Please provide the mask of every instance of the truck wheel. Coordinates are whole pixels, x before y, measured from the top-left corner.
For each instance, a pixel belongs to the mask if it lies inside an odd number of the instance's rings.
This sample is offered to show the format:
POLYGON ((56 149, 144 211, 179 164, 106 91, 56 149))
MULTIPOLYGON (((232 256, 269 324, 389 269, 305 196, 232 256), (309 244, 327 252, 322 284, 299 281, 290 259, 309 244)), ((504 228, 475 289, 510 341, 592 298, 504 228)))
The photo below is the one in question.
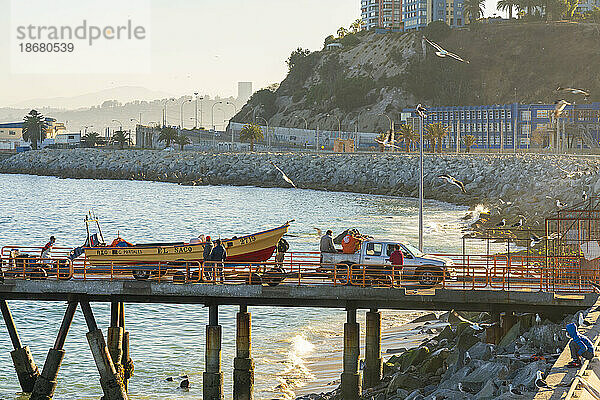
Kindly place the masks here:
POLYGON ((442 282, 443 278, 443 271, 438 267, 430 266, 426 266, 418 269, 417 268, 416 277, 418 280, 420 286, 430 288, 442 282))

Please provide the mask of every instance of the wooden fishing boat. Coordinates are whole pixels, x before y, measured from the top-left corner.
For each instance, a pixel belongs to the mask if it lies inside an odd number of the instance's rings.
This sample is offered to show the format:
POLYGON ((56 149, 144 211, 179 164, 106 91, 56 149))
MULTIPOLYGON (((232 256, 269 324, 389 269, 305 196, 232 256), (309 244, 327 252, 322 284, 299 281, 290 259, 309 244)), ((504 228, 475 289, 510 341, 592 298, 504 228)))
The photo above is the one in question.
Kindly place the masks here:
MULTIPOLYGON (((203 252, 207 243, 187 243, 183 242, 173 243, 152 243, 131 245, 124 241, 114 246, 97 246, 83 247, 86 262, 90 265, 108 265, 112 263, 119 265, 182 261, 203 261, 203 252)), ((227 252, 227 262, 265 262, 271 258, 278 242, 288 230, 291 221, 287 221, 284 225, 271 229, 248 235, 221 240, 227 252)))

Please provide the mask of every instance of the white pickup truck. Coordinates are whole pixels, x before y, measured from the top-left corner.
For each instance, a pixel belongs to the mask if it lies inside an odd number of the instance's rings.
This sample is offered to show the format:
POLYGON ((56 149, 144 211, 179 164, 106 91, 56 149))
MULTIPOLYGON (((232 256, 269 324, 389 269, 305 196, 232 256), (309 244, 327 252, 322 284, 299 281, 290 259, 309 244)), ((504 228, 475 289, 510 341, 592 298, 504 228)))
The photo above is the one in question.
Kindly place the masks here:
POLYGON ((335 268, 341 280, 344 275, 348 276, 340 265, 351 267, 353 278, 366 274, 371 269, 374 275, 380 276, 387 273, 397 281, 405 283, 416 283, 422 286, 432 287, 449 278, 453 275, 453 261, 447 258, 424 254, 411 245, 387 240, 369 240, 362 243, 360 250, 354 254, 334 253, 321 253, 321 271, 331 273, 335 268), (394 250, 398 245, 404 256, 404 263, 401 269, 401 274, 397 272, 397 268, 392 268, 390 257, 394 250))

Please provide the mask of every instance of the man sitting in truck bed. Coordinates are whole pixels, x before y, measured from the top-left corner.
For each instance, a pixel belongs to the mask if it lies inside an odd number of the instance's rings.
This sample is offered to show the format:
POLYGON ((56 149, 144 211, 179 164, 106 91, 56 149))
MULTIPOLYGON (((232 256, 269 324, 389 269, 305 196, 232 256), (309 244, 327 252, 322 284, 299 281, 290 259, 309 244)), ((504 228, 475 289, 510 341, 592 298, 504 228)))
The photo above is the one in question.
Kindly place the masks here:
POLYGON ((332 230, 327 230, 326 234, 325 235, 321 237, 320 244, 320 251, 323 253, 337 253, 337 251, 333 243, 332 230))
POLYGON ((347 234, 342 241, 342 252, 345 254, 353 254, 357 252, 360 248, 362 243, 363 238, 354 230, 350 230, 347 234))

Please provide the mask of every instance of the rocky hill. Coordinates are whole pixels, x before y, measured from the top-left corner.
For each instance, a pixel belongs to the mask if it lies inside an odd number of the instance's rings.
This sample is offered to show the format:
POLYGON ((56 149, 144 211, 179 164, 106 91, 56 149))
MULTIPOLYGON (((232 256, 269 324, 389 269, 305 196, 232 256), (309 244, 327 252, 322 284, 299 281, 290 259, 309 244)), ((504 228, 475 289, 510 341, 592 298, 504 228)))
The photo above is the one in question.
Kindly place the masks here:
MULTIPOLYGON (((554 90, 559 86, 574 86, 590 90, 592 95, 589 101, 600 101, 600 29, 597 25, 578 23, 506 23, 482 24, 458 30, 451 30, 444 25, 431 24, 428 28, 418 33, 399 33, 377 34, 364 31, 344 37, 341 41, 344 49, 324 50, 308 53, 296 54, 288 75, 277 88, 258 91, 233 120, 237 122, 250 122, 255 115, 267 118, 272 126, 288 126, 303 127, 305 122, 296 116, 305 117, 312 128, 337 129, 337 120, 326 116, 329 112, 342 119, 343 129, 353 130, 359 112, 361 130, 375 130, 386 129, 388 121, 376 114, 387 113, 397 118, 401 109, 419 102, 436 105, 460 105, 496 104, 515 102, 553 102, 562 96, 554 90), (469 60, 469 64, 436 57, 431 47, 424 45, 420 38, 424 35, 469 60)), ((581 103, 583 98, 571 98, 581 103)))

